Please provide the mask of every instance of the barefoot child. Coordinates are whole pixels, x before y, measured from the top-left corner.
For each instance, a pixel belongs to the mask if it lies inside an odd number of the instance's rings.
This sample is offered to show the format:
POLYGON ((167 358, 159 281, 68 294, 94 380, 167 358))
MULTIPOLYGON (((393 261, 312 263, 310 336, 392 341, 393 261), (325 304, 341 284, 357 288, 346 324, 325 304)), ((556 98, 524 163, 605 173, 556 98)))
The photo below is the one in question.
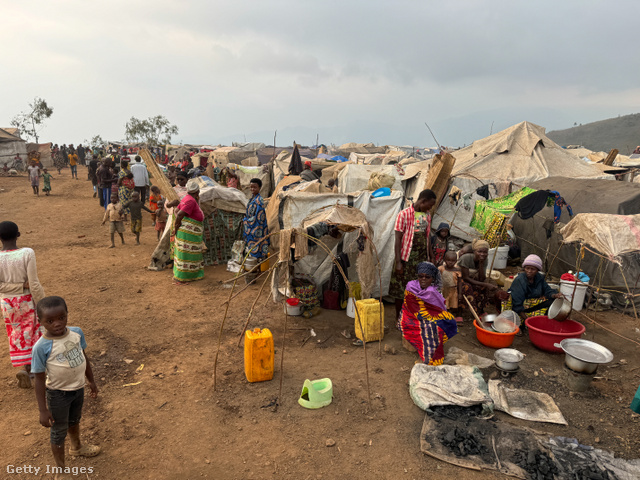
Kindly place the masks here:
POLYGON ((43 176, 43 184, 44 182, 43 191, 45 192, 46 196, 49 196, 51 189, 50 181, 54 178, 53 177, 52 175, 48 173, 48 169, 44 168, 42 178, 43 176))
POLYGON ((84 334, 79 327, 67 327, 68 312, 66 303, 62 297, 50 296, 39 301, 37 305, 37 313, 45 333, 34 346, 33 353, 32 371, 35 375, 35 392, 39 409, 40 424, 46 428, 50 428, 50 443, 56 466, 54 471, 56 480, 68 478, 68 474, 72 473, 70 468, 65 468, 65 437, 69 434, 71 444, 69 454, 73 456, 93 457, 99 454, 100 446, 81 443, 79 429, 84 399, 84 386, 88 383, 91 398, 96 398, 98 393, 89 359, 84 352, 86 345, 84 334))
POLYGON ((34 195, 39 196, 39 186, 40 172, 40 168, 35 161, 31 161, 28 169, 29 177, 33 191, 34 195))
POLYGON ((157 237, 159 241, 161 236, 164 231, 168 217, 168 211, 164 208, 166 203, 162 199, 158 204, 158 209, 156 212, 156 220, 155 229, 157 232, 157 237))
POLYGON ((129 208, 131 217, 131 229, 132 233, 136 236, 136 244, 140 246, 140 235, 142 228, 142 209, 151 213, 151 210, 145 206, 143 202, 141 201, 140 192, 134 190, 131 201, 127 202, 121 206, 124 208, 129 208))
POLYGON ((158 202, 162 200, 162 196, 159 187, 155 186, 151 186, 151 193, 149 199, 149 207, 151 211, 152 226, 156 226, 156 213, 158 209, 158 202))
POLYGON ((450 229, 448 223, 442 222, 438 227, 435 234, 431 238, 431 247, 432 251, 431 253, 434 265, 439 266, 443 265, 444 257, 448 249, 448 241, 450 234, 450 229))
POLYGON ((442 294, 445 298, 445 302, 448 310, 453 310, 459 308, 459 298, 461 298, 462 292, 461 272, 460 268, 456 266, 457 258, 456 252, 452 251, 447 251, 444 256, 444 264, 438 268, 441 273, 442 281, 442 294))
POLYGON ((114 240, 116 231, 119 235, 124 246, 125 243, 123 235, 124 231, 123 210, 122 206, 118 201, 118 196, 111 196, 111 203, 108 205, 103 218, 102 225, 104 225, 108 219, 110 223, 110 228, 111 244, 109 248, 114 248, 115 246, 114 240))

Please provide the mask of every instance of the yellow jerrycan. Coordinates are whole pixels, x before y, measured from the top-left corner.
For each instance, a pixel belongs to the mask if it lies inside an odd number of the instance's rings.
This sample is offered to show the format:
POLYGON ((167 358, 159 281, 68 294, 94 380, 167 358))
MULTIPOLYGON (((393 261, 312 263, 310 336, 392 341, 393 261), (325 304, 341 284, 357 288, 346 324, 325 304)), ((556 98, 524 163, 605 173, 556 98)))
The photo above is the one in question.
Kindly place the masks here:
POLYGON ((245 373, 246 377, 249 382, 258 382, 272 380, 274 373, 274 345, 272 333, 266 328, 264 329, 256 328, 252 331, 248 329, 245 333, 244 352, 244 359, 245 373))
POLYGON ((375 299, 356 300, 356 310, 357 314, 355 320, 355 329, 356 337, 364 342, 370 342, 383 339, 384 335, 384 318, 381 319, 381 311, 384 315, 383 307, 379 300, 375 299), (360 328, 360 324, 357 319, 359 318, 363 328, 360 328))

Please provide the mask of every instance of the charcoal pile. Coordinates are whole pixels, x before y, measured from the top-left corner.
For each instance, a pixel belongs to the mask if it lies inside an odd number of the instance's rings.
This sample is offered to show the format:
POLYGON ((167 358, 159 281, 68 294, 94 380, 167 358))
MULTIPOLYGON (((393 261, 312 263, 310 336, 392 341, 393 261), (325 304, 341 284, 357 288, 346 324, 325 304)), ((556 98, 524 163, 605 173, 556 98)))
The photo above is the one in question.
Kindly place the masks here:
POLYGON ((470 419, 483 416, 482 415, 483 410, 481 405, 476 405, 469 407, 464 407, 452 405, 447 406, 435 406, 425 412, 436 421, 440 421, 442 417, 455 421, 462 421, 468 424, 470 419))
POLYGON ((478 439, 475 435, 466 430, 455 428, 441 436, 440 440, 442 444, 449 448, 457 457, 464 457, 470 455, 481 455, 488 452, 488 450, 478 439))
POLYGON ((570 478, 577 480, 617 480, 617 477, 613 474, 606 470, 601 470, 598 466, 594 465, 592 466, 585 466, 579 469, 572 472, 573 477, 570 478))
POLYGON ((559 473, 559 469, 551 458, 547 453, 540 451, 528 451, 518 450, 514 452, 514 457, 513 462, 519 466, 529 474, 533 480, 554 480, 555 475, 559 473))

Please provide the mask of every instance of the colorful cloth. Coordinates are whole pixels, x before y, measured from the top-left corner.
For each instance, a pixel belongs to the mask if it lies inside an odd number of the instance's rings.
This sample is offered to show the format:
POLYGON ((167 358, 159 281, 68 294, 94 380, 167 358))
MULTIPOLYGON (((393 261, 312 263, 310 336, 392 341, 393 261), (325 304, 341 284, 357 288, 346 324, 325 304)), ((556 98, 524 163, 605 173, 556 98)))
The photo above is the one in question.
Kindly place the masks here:
POLYGON ((389 294, 397 300, 402 300, 404 297, 405 287, 408 282, 416 278, 417 274, 417 265, 422 262, 428 260, 429 256, 427 239, 426 235, 420 234, 413 236, 411 250, 407 261, 403 261, 403 272, 401 276, 397 274, 394 267, 390 283, 389 294))
MULTIPOLYGON (((121 184, 118 189, 118 195, 119 201, 123 204, 130 201, 132 196, 134 184, 133 179, 127 179, 126 176, 131 171, 127 169, 121 169, 118 174, 118 179, 122 180, 121 184)), ((123 209, 124 215, 129 215, 130 211, 129 207, 123 209)))
POLYGON ((202 244, 203 234, 203 225, 201 221, 197 221, 192 218, 185 216, 182 220, 174 241, 174 258, 173 275, 175 280, 182 282, 187 282, 199 280, 204 277, 202 244))
MULTIPOLYGON (((396 219, 394 230, 403 233, 401 253, 401 260, 407 262, 411 253, 413 245, 414 235, 416 227, 416 222, 419 222, 421 227, 424 223, 424 230, 428 236, 430 234, 431 218, 430 213, 425 213, 424 216, 417 216, 413 205, 408 208, 401 211, 398 215, 396 219)), ((421 260, 425 260, 430 257, 427 255, 421 260)))
POLYGON ((433 285, 422 290, 417 279, 407 283, 402 309, 401 326, 402 335, 417 351, 423 362, 432 365, 442 365, 444 358, 444 344, 452 337, 457 334, 457 325, 453 315, 446 310, 445 299, 433 285))
MULTIPOLYGON (((547 300, 544 296, 540 298, 533 298, 524 300, 523 305, 523 310, 526 310, 537 305, 546 301, 547 300)), ((545 307, 534 311, 528 312, 520 312, 526 318, 537 316, 543 316, 547 314, 548 308, 545 307)), ((502 302, 502 306, 501 311, 513 310, 512 296, 510 295, 506 301, 502 302)))
POLYGON ((475 202, 474 213, 470 225, 484 235, 495 216, 499 215, 506 216, 510 215, 514 210, 516 204, 523 198, 536 191, 528 187, 522 189, 502 197, 484 201, 479 200, 475 202))
POLYGON ((6 297, 0 299, 0 306, 5 322, 10 348, 10 356, 12 364, 15 367, 31 364, 32 352, 33 347, 42 334, 40 330, 40 325, 36 316, 35 303, 31 294, 27 294, 10 298, 6 297))
POLYGON ((227 262, 232 256, 232 249, 234 241, 242 239, 242 231, 244 214, 215 209, 213 213, 205 218, 204 222, 204 239, 207 249, 203 254, 205 266, 222 264, 227 262))
POLYGON ((187 193, 182 199, 179 204, 177 208, 185 213, 185 216, 190 218, 200 223, 204 220, 204 214, 195 198, 187 193))
POLYGON ((45 173, 42 175, 43 179, 43 184, 44 182, 43 191, 45 192, 49 192, 51 191, 51 187, 50 183, 52 176, 52 175, 48 173, 45 173))
POLYGON ((131 219, 131 229, 132 233, 137 234, 141 233, 142 227, 142 220, 140 219, 131 219))
POLYGON ((262 197, 259 193, 253 197, 248 203, 245 216, 243 220, 243 236, 252 257, 260 259, 268 257, 268 250, 270 242, 268 238, 254 248, 259 241, 269 234, 266 215, 262 197))

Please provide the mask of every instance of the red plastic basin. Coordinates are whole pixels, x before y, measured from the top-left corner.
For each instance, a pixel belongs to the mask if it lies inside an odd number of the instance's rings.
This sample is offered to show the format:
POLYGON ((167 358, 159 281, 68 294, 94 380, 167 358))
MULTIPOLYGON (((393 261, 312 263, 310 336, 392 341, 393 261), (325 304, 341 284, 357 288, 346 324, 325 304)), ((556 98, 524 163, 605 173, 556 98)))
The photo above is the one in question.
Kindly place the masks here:
POLYGON ((568 319, 561 322, 551 319, 546 316, 534 316, 525 320, 525 324, 528 328, 530 341, 537 347, 542 350, 554 353, 564 353, 561 349, 554 346, 554 343, 560 343, 563 339, 570 338, 579 338, 585 331, 585 327, 578 322, 568 319))

